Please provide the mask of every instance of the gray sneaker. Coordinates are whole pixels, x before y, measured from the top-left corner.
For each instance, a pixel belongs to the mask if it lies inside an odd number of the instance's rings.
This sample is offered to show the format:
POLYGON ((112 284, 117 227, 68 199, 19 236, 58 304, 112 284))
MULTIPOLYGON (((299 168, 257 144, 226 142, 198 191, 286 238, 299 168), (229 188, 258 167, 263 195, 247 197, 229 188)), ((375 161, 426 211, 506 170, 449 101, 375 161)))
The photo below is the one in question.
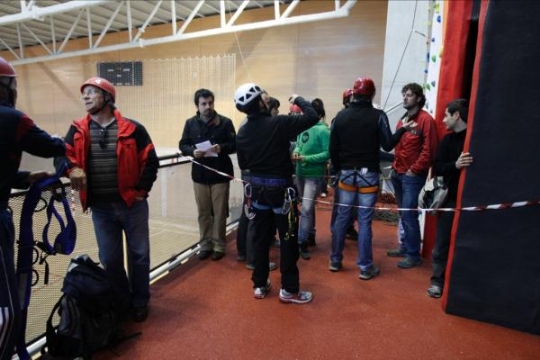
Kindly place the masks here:
POLYGON ((300 290, 297 294, 290 293, 283 289, 281 289, 279 295, 280 301, 284 303, 288 303, 303 304, 307 303, 313 300, 313 295, 310 291, 304 291, 300 290))
POLYGON ((254 288, 254 298, 259 299, 264 299, 266 295, 267 295, 271 288, 271 284, 269 279, 268 278, 266 286, 254 288))
POLYGON ((442 288, 437 285, 431 285, 427 290, 427 295, 433 298, 440 298, 442 295, 442 288))
POLYGON ((379 268, 372 265, 371 267, 365 270, 361 270, 359 276, 360 279, 363 280, 369 280, 379 275, 380 274, 380 270, 379 268))
MULTIPOLYGON (((269 271, 271 271, 276 270, 278 266, 276 262, 269 262, 269 271)), ((253 264, 249 263, 245 265, 248 270, 254 270, 255 268, 255 266, 253 264)))

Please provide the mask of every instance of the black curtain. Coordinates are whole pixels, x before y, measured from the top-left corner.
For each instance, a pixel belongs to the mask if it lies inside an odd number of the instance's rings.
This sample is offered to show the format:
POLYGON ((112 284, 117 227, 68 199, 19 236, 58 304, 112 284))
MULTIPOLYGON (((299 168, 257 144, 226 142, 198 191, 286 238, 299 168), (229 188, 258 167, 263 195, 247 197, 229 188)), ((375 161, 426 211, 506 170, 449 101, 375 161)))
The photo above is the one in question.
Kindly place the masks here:
MULTIPOLYGON (((492 1, 488 3, 482 38, 479 72, 472 84, 477 90, 472 119, 469 119, 469 150, 475 160, 462 179, 463 185, 461 193, 462 207, 540 200, 540 60, 540 4, 535 1, 492 1)), ((463 211, 456 213, 455 231, 444 307, 448 313, 497 324, 540 335, 540 204, 501 210, 463 211)))

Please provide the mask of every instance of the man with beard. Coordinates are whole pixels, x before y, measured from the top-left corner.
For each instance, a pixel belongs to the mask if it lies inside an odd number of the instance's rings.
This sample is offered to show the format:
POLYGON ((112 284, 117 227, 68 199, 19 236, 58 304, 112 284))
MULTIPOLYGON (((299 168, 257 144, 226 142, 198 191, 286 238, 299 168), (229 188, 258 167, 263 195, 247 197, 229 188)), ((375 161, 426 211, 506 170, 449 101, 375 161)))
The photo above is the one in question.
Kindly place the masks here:
POLYGON ((417 209, 419 192, 425 183, 428 172, 433 163, 438 142, 435 123, 431 115, 422 109, 426 101, 422 87, 416 83, 409 83, 403 87, 402 91, 404 107, 407 111, 397 124, 398 131, 402 126, 404 122, 411 121, 416 122, 416 127, 404 134, 395 148, 395 158, 392 166, 393 170, 391 176, 396 198, 400 211, 401 222, 403 227, 403 237, 398 249, 387 251, 388 256, 404 258, 396 264, 399 268, 408 269, 421 265, 422 261, 420 253, 421 241, 421 235, 417 209))
POLYGON ((194 102, 197 108, 197 114, 186 121, 179 147, 183 155, 192 156, 199 164, 193 164, 191 173, 198 212, 198 217, 200 236, 200 251, 198 256, 201 261, 210 257, 215 261, 222 259, 225 254, 226 220, 228 216, 228 206, 230 182, 233 176, 233 166, 229 155, 236 151, 235 137, 236 133, 232 121, 228 118, 217 113, 214 108, 214 95, 212 91, 203 88, 196 91, 194 97, 194 102), (230 175, 230 177, 226 177, 214 171, 204 167, 200 164, 230 175))

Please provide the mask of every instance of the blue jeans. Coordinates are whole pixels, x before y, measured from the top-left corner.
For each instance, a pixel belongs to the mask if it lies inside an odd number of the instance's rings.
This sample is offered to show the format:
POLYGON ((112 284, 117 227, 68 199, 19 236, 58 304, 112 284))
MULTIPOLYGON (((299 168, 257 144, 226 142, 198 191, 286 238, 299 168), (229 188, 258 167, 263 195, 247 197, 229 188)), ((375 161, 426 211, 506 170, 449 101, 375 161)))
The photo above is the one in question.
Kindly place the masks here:
MULTIPOLYGON (((395 192, 395 195, 399 208, 410 209, 418 209, 418 197, 421 189, 424 185, 426 181, 426 175, 416 175, 410 176, 403 174, 399 174, 393 171, 391 177, 395 192)), ((419 212, 415 210, 404 210, 399 212, 403 229, 403 233, 402 242, 399 249, 408 257, 416 261, 420 260, 421 236, 420 227, 418 218, 419 212)))
MULTIPOLYGON (((372 246, 372 220, 374 213, 374 209, 377 199, 377 192, 369 193, 361 193, 357 191, 351 191, 340 188, 337 194, 338 200, 336 201, 338 204, 335 222, 332 231, 332 249, 330 259, 331 262, 341 262, 343 258, 343 251, 346 232, 349 225, 350 217, 352 206, 356 204, 359 206, 358 211, 358 253, 357 265, 363 270, 369 269, 373 265, 372 246)), ((378 186, 379 182, 379 173, 373 172, 369 172, 361 173, 360 171, 348 170, 342 170, 340 174, 340 181, 347 185, 354 186, 360 189, 365 187, 378 186)))
POLYGON ((149 283, 150 259, 149 232, 149 211, 147 199, 135 202, 129 209, 123 201, 91 206, 95 233, 99 250, 99 257, 109 276, 118 298, 119 303, 125 306, 139 307, 146 306, 150 298, 149 283), (126 237, 129 280, 124 265, 124 257, 122 235, 123 231, 126 237))
POLYGON ((301 198, 302 204, 300 214, 300 221, 298 237, 298 243, 300 244, 305 243, 308 239, 308 235, 316 233, 315 226, 315 211, 316 197, 320 194, 323 178, 309 178, 297 177, 296 182, 298 190, 299 196, 301 198))

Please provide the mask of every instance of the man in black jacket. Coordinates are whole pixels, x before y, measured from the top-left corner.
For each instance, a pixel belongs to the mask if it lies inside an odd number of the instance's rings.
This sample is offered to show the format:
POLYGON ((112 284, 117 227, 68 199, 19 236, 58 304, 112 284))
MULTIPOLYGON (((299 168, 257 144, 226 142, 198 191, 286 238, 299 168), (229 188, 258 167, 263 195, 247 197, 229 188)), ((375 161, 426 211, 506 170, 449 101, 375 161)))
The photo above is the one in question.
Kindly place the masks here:
POLYGON ((386 152, 392 150, 406 131, 414 125, 407 122, 393 135, 390 129, 388 119, 384 111, 374 108, 372 102, 375 92, 375 86, 373 80, 368 77, 360 77, 354 83, 352 99, 349 107, 339 112, 335 118, 330 137, 330 156, 332 163, 338 174, 339 180, 337 187, 336 202, 340 205, 337 209, 336 217, 332 230, 332 248, 330 258, 329 271, 338 272, 342 267, 343 252, 345 237, 349 222, 352 206, 359 205, 357 212, 359 228, 357 265, 360 269, 359 279, 368 280, 379 274, 379 268, 373 264, 372 251, 372 232, 371 225, 379 187, 380 165, 380 150, 381 146, 386 152))
POLYGON ((300 290, 299 283, 299 274, 297 263, 299 252, 297 241, 298 223, 296 192, 292 179, 294 169, 289 152, 290 139, 319 122, 319 117, 309 102, 296 95, 291 95, 290 102, 302 108, 303 115, 283 115, 271 116, 262 96, 263 90, 256 84, 248 83, 239 87, 236 91, 234 99, 237 109, 247 115, 247 122, 240 129, 236 139, 238 154, 238 162, 247 185, 246 194, 252 194, 247 200, 248 204, 246 208, 252 217, 254 262, 252 277, 255 298, 260 299, 265 298, 271 287, 269 279, 269 248, 275 232, 274 223, 277 227, 281 237, 280 252, 281 288, 279 296, 281 302, 302 304, 310 302, 313 298, 312 292, 300 290))
POLYGON ((212 260, 219 260, 225 256, 226 220, 228 216, 228 206, 230 182, 233 176, 233 166, 229 155, 236 151, 235 140, 236 134, 232 121, 228 118, 218 114, 214 109, 214 93, 207 89, 200 89, 195 92, 194 101, 197 108, 197 114, 186 121, 179 147, 183 155, 193 157, 198 164, 192 164, 192 177, 196 202, 198 209, 198 217, 200 233, 200 248, 199 259, 204 260, 211 256, 212 260), (231 176, 227 177, 200 165, 201 164, 231 176))
POLYGON ((30 186, 32 182, 48 175, 45 171, 37 172, 19 171, 23 151, 39 157, 48 158, 65 154, 65 144, 60 138, 54 137, 37 127, 35 123, 25 114, 15 108, 17 97, 17 75, 14 68, 4 59, 0 57, 0 206, 0 307, 2 314, 0 318, 0 359, 11 359, 14 351, 15 343, 22 327, 21 303, 15 269, 14 253, 15 231, 12 212, 8 205, 12 188, 24 189, 30 186))
MULTIPOLYGON (((473 160, 472 156, 468 153, 463 153, 463 149, 466 135, 468 110, 468 101, 464 99, 456 99, 447 105, 443 122, 449 132, 441 141, 437 149, 434 167, 434 173, 438 176, 443 176, 443 181, 448 189, 448 195, 446 200, 441 207, 446 208, 455 208, 456 204, 459 180, 462 169, 471 165, 473 160)), ((454 216, 454 211, 448 211, 444 212, 440 212, 437 223, 436 239, 432 254, 432 267, 431 286, 427 289, 427 293, 430 297, 437 298, 441 297, 444 285, 445 273, 448 257, 452 227, 454 216)))

